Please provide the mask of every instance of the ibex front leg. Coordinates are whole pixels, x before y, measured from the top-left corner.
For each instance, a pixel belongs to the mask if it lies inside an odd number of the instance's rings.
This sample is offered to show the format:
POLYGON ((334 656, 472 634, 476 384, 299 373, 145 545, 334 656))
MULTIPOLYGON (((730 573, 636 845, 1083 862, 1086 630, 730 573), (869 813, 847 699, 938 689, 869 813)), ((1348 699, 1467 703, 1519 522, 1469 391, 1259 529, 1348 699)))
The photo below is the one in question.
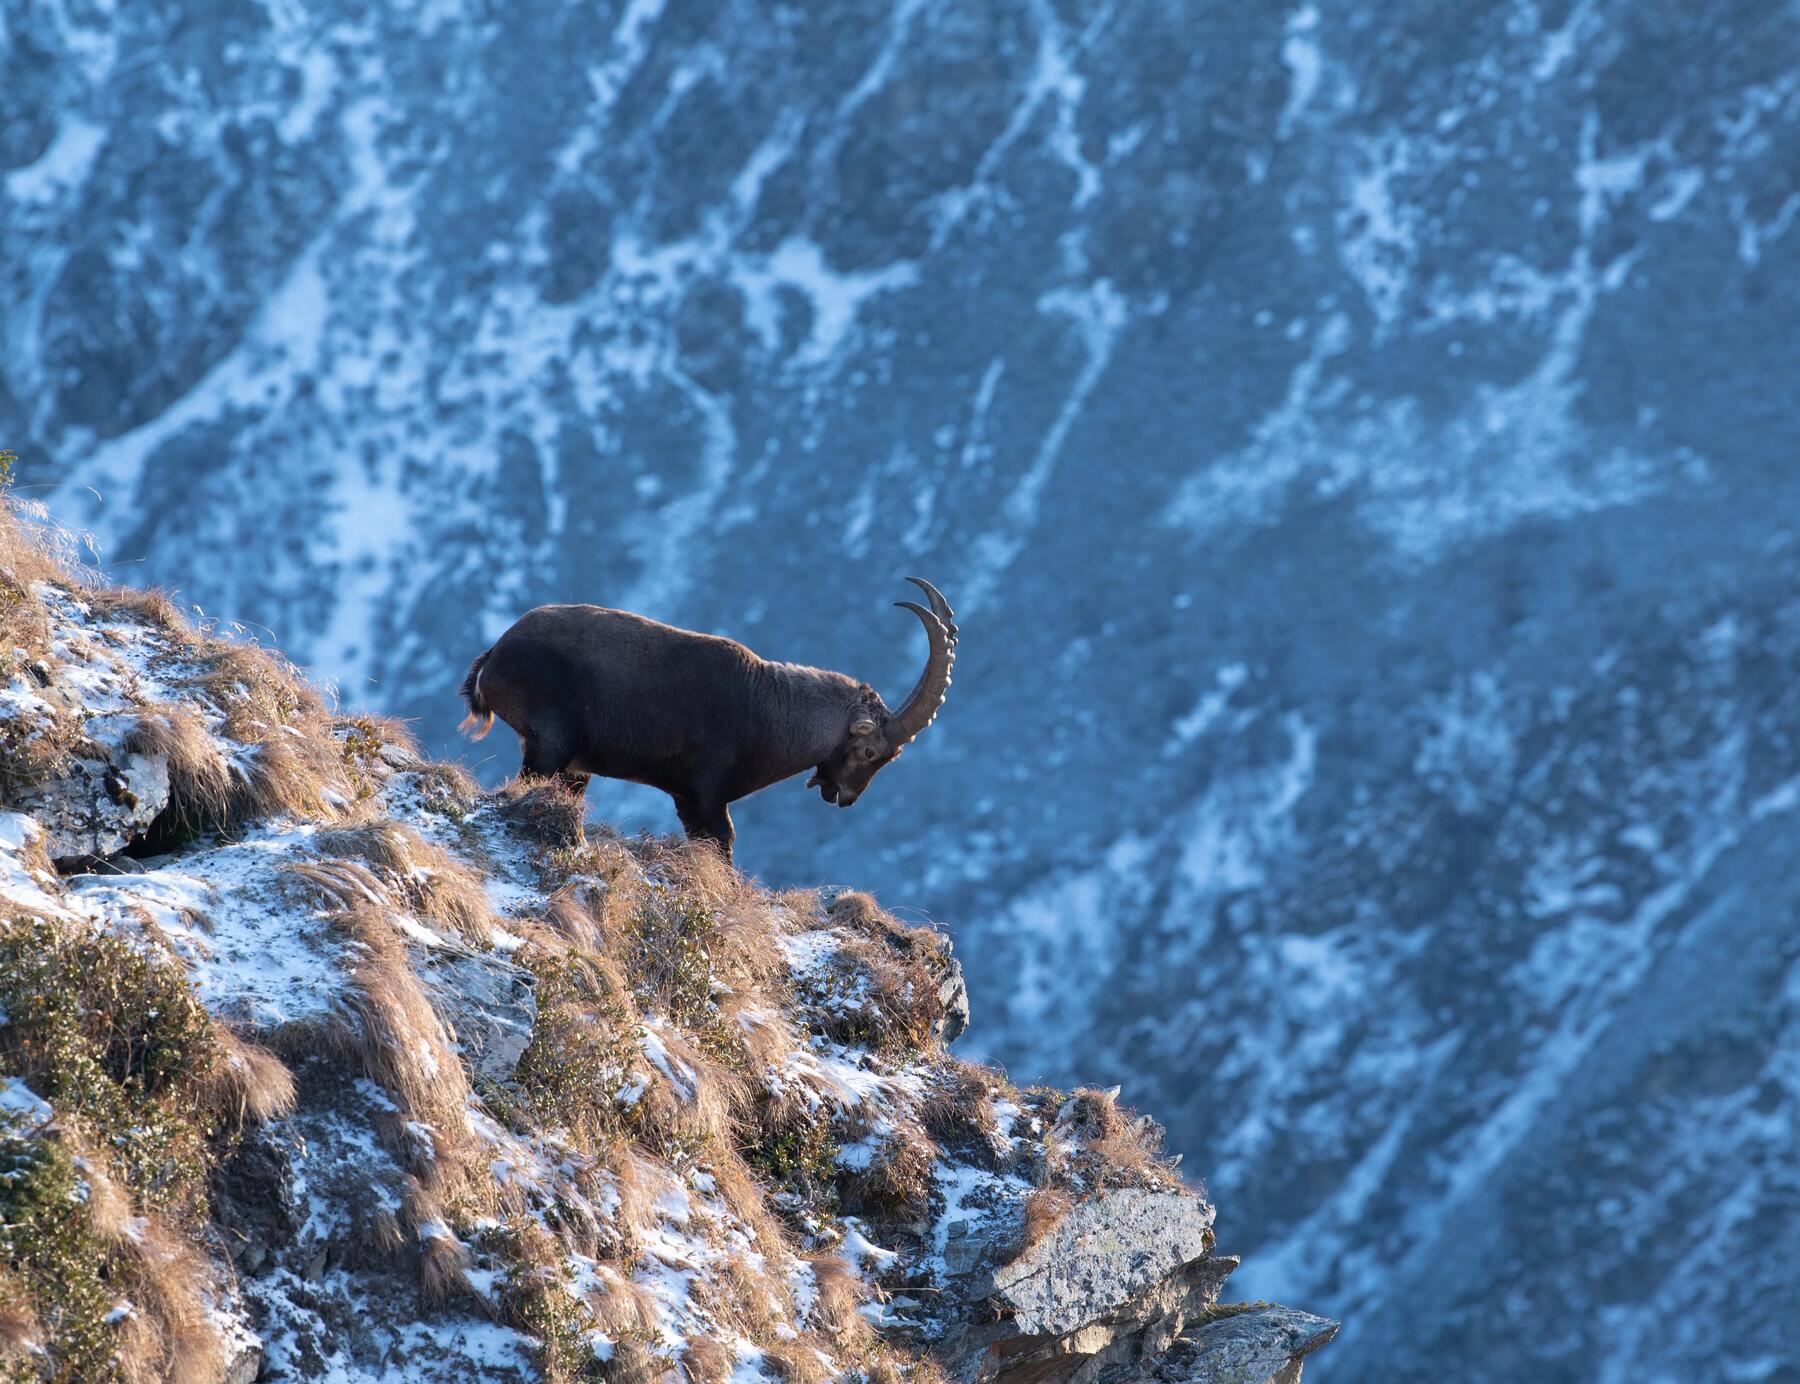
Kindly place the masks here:
POLYGON ((735 833, 727 803, 721 798, 713 798, 700 795, 676 795, 675 802, 678 814, 688 838, 693 841, 709 841, 716 844, 726 861, 731 862, 735 833))

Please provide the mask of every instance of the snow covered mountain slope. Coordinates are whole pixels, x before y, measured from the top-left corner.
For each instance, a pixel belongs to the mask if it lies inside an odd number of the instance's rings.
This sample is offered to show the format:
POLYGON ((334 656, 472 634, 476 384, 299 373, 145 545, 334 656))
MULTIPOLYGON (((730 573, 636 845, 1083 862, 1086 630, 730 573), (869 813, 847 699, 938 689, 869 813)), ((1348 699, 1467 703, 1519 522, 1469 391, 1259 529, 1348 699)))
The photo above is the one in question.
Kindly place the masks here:
MULTIPOLYGON (((558 598, 619 604, 904 690, 918 666, 898 579, 917 571, 945 588, 964 627, 956 687, 939 723, 852 813, 783 787, 739 810, 740 860, 774 882, 850 878, 956 924, 979 1019, 965 1043, 1034 1073, 1122 1082, 1210 1179, 1261 1290, 1344 1314, 1339 1378, 1560 1378, 1766 1376, 1800 1369, 1790 1303, 1795 1175, 1781 1143, 1795 1106, 1785 880, 1794 849, 1795 418, 1800 17, 1770 0, 1283 6, 1037 3, 481 5, 95 5, 68 0, 6 9, 0 88, 0 430, 64 518, 96 530, 114 572, 273 628, 283 646, 447 750, 466 661, 525 606, 558 598), (1421 1336, 1409 1284, 1455 1284, 1458 1309, 1421 1336)), ((670 823, 661 801, 621 788, 594 792, 609 819, 670 823)))

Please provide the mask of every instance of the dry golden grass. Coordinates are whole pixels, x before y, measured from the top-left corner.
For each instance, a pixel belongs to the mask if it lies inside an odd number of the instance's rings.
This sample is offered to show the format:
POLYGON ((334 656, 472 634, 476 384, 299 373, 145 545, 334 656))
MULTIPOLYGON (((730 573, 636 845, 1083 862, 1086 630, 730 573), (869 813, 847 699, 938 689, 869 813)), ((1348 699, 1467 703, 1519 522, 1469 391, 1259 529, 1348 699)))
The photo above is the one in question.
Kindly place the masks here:
POLYGON ((874 1331, 858 1309, 872 1296, 869 1285, 860 1278, 849 1263, 840 1256, 827 1253, 807 1257, 815 1280, 817 1299, 811 1314, 811 1323, 855 1350, 873 1343, 874 1331))
POLYGON ((1161 1152, 1163 1133, 1157 1122, 1119 1106, 1116 1089, 1079 1088, 1066 1096, 1053 1090, 1035 1090, 1029 1097, 1051 1130, 1051 1145, 1061 1152, 1052 1170, 1085 1190, 1097 1193, 1112 1187, 1175 1188, 1183 1185, 1173 1165, 1161 1152))
POLYGON ((104 1155, 92 1149, 82 1157, 80 1166, 87 1190, 87 1219, 107 1258, 107 1279, 133 1309, 117 1322, 116 1358, 122 1377, 134 1384, 165 1380, 211 1381, 223 1376, 224 1343, 209 1310, 209 1299, 219 1291, 214 1271, 202 1253, 155 1214, 136 1212, 128 1195, 106 1169, 104 1155))
POLYGON ((170 800, 165 812, 171 821, 188 832, 223 826, 230 820, 239 781, 198 714, 192 708, 173 703, 147 708, 124 738, 124 747, 128 752, 150 756, 161 756, 166 759, 170 782, 170 800))
POLYGON ((1003 1080, 997 1073, 948 1057, 930 1071, 927 1092, 918 1109, 919 1122, 934 1141, 980 1166, 994 1168, 1006 1152, 1000 1135, 991 1084, 1003 1080))
POLYGON ((198 1250, 151 1217, 138 1221, 138 1234, 120 1247, 123 1270, 118 1281, 138 1310, 125 1320, 119 1354, 125 1377, 132 1381, 216 1381, 224 1376, 224 1342, 209 1309, 209 1299, 219 1291, 210 1266, 198 1250))
MULTIPOLYGON (((720 1197, 741 1223, 750 1231, 758 1245, 768 1248, 785 1246, 786 1234, 768 1207, 766 1189, 759 1184, 735 1148, 719 1148, 708 1161, 708 1170, 712 1173, 720 1197)), ((773 1292, 782 1303, 792 1304, 786 1284, 782 1281, 773 1292)))
POLYGON ((384 820, 320 834, 318 848, 327 855, 353 858, 365 862, 375 870, 392 897, 414 913, 442 926, 446 932, 483 947, 491 941, 494 920, 485 889, 476 875, 442 848, 425 840, 409 827, 384 820))
POLYGON ((848 938, 837 951, 838 985, 855 984, 856 1004, 818 1003, 809 1018, 833 1040, 853 1044, 866 1044, 891 1053, 927 1051, 944 1016, 937 982, 947 963, 947 942, 930 929, 907 927, 882 910, 868 894, 852 891, 839 895, 826 911, 826 920, 848 938))
POLYGON ((480 796, 480 788, 468 771, 459 764, 443 761, 422 761, 417 767, 408 771, 417 777, 422 795, 428 805, 442 810, 446 806, 466 811, 480 796))
POLYGON ((279 1118, 294 1111, 296 1096, 294 1077, 282 1061, 271 1051, 246 1040, 215 1023, 213 1037, 220 1051, 199 1095, 206 1107, 216 1112, 227 1127, 237 1129, 279 1118))
POLYGON ((514 778, 496 790, 494 797, 502 816, 542 846, 553 849, 573 848, 582 844, 586 811, 584 799, 557 780, 514 778))
POLYGON ((732 1353, 716 1341, 703 1337, 695 1336, 688 1339, 679 1361, 682 1377, 691 1384, 725 1384, 730 1378, 735 1361, 732 1353))
POLYGON ((50 623, 48 613, 32 589, 33 578, 14 576, 15 569, 3 565, 5 560, 0 556, 0 651, 12 657, 21 652, 28 658, 40 655, 48 649, 50 640, 50 623))
POLYGON ((846 1208, 883 1225, 914 1226, 928 1218, 932 1197, 932 1169, 939 1151, 918 1125, 904 1121, 897 1123, 868 1167, 846 1175, 841 1182, 846 1208))
MULTIPOLYGON (((728 1024, 734 1028, 751 1072, 765 1081, 769 1073, 780 1070, 788 1054, 796 1050, 802 1041, 797 1028, 784 1014, 770 1007, 766 996, 738 993, 729 996, 722 1007, 728 1024)), ((790 1093, 796 1100, 798 1093, 790 1093)))
POLYGON ((1072 1209, 1074 1202, 1067 1189, 1053 1185, 1036 1189, 1027 1198, 1024 1204, 1020 1238, 1016 1253, 1021 1255, 1027 1252, 1053 1230, 1072 1209))
POLYGON ((202 671, 188 685, 221 710, 225 734, 255 749, 232 804, 234 820, 284 815, 315 818, 331 816, 336 811, 331 797, 346 798, 348 786, 343 773, 342 748, 331 733, 331 720, 318 695, 286 660, 262 647, 206 639, 197 657, 202 671))
POLYGON ((436 1308, 455 1298, 471 1297, 480 1304, 486 1300, 474 1293, 467 1275, 473 1261, 467 1247, 445 1228, 441 1233, 429 1233, 422 1236, 420 1243, 420 1287, 422 1300, 428 1309, 436 1308))
POLYGON ((607 1363, 605 1377, 607 1384, 668 1384, 675 1376, 666 1357, 652 1344, 640 1340, 627 1339, 616 1342, 612 1359, 607 1363))
POLYGON ((78 714, 61 707, 51 707, 36 716, 10 717, 0 721, 0 791, 9 799, 13 791, 66 776, 84 746, 85 737, 82 719, 78 714))
POLYGON ((172 595, 164 590, 153 588, 141 590, 128 587, 92 587, 82 591, 82 599, 101 615, 111 618, 131 618, 156 628, 169 637, 180 647, 190 649, 202 643, 202 637, 172 595))
POLYGON ((348 796, 341 751, 317 698, 292 669, 262 649, 203 640, 198 658, 206 670, 190 685, 223 713, 223 732, 249 749, 241 759, 228 759, 200 716, 189 706, 170 704, 146 708, 126 740, 127 750, 167 757, 171 781, 170 820, 182 829, 232 831, 255 819, 281 815, 309 818, 332 817, 348 796))
POLYGON ((67 534, 61 536, 50 526, 44 507, 8 496, 0 509, 0 575, 22 582, 43 581, 72 581, 75 574, 71 563, 54 549, 67 546, 67 534), (21 522, 21 514, 30 520, 29 524, 21 522))
POLYGON ((408 1236, 395 1212, 384 1205, 371 1204, 353 1208, 350 1244, 358 1262, 379 1264, 391 1261, 407 1246, 408 1236))
POLYGON ((344 1056, 387 1094, 400 1112, 385 1135, 392 1151, 438 1204, 472 1212, 490 1207, 495 1197, 482 1146, 467 1122, 470 1089, 466 1072, 409 961, 403 940, 387 914, 392 906, 368 868, 349 862, 312 862, 289 867, 289 874, 328 903, 333 924, 350 945, 354 958, 341 1004, 344 1018, 326 1031, 277 1035, 282 1047, 321 1045, 344 1056))
POLYGON ((749 1105, 749 1084, 745 1078, 673 1026, 655 1029, 655 1038, 662 1043, 675 1078, 656 1079, 639 1102, 638 1136, 654 1152, 677 1147, 700 1148, 721 1154, 734 1149, 740 1117, 749 1105))
MULTIPOLYGON (((69 591, 103 618, 135 620, 158 629, 178 660, 171 668, 183 688, 205 697, 222 714, 227 735, 252 749, 239 767, 222 756, 191 709, 161 707, 148 712, 133 735, 132 749, 170 756, 177 824, 227 830, 250 818, 281 813, 328 816, 343 784, 341 753, 319 697, 287 662, 264 648, 227 641, 194 626, 166 593, 97 586, 67 555, 74 547, 54 526, 21 524, 20 513, 34 510, 9 499, 0 503, 0 654, 22 647, 34 655, 48 650, 48 615, 31 584, 48 581, 69 591)), ((55 732, 11 748, 9 774, 14 780, 59 768, 55 752, 73 749, 66 735, 55 732)))
POLYGON ((720 1329, 733 1337, 759 1342, 775 1340, 783 1322, 791 1316, 792 1305, 788 1296, 774 1292, 778 1279, 740 1254, 734 1254, 712 1266, 705 1280, 695 1284, 695 1299, 720 1329))
POLYGON ((629 1262, 636 1258, 636 1239, 640 1228, 650 1225, 656 1215, 655 1206, 659 1193, 660 1169, 646 1158, 634 1145, 621 1142, 609 1148, 605 1171, 612 1191, 618 1198, 619 1204, 614 1227, 616 1242, 611 1249, 613 1257, 629 1262))
POLYGON ((613 1339, 648 1339, 655 1334, 658 1324, 658 1312, 655 1299, 646 1288, 632 1280, 622 1264, 602 1263, 596 1266, 596 1273, 604 1285, 602 1291, 590 1293, 586 1300, 597 1326, 613 1339))
POLYGON ((948 940, 931 928, 909 926, 881 908, 873 896, 861 891, 847 891, 838 895, 827 910, 827 916, 833 923, 882 940, 900 954, 921 959, 949 954, 948 940))
POLYGON ((49 525, 43 508, 7 497, 0 501, 0 653, 22 648, 32 655, 43 652, 48 646, 49 626, 46 612, 32 589, 34 583, 45 582, 73 586, 79 582, 76 565, 55 549, 70 550, 67 535, 49 525), (34 522, 22 522, 21 514, 34 522))
POLYGON ((840 1371, 839 1360, 848 1353, 851 1347, 849 1342, 829 1337, 822 1332, 801 1332, 791 1339, 779 1340, 764 1348, 765 1357, 787 1384, 823 1384, 826 1380, 838 1377, 840 1371))
MULTIPOLYGON (((596 897, 586 883, 578 882, 563 887, 550 897, 541 928, 526 920, 519 920, 530 939, 586 966, 603 966, 610 972, 613 967, 604 926, 605 897, 596 897)), ((625 994, 627 987, 622 974, 616 974, 616 990, 625 994)))

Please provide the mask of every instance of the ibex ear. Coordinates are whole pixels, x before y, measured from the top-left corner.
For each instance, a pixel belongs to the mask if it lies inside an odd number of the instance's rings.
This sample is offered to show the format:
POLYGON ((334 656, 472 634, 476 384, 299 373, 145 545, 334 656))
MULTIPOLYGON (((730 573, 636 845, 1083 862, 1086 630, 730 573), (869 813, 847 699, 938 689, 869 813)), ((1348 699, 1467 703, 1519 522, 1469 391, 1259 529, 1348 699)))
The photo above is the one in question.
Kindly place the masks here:
POLYGON ((865 716, 853 720, 850 726, 850 732, 853 736, 864 737, 875 734, 878 728, 875 721, 865 716))

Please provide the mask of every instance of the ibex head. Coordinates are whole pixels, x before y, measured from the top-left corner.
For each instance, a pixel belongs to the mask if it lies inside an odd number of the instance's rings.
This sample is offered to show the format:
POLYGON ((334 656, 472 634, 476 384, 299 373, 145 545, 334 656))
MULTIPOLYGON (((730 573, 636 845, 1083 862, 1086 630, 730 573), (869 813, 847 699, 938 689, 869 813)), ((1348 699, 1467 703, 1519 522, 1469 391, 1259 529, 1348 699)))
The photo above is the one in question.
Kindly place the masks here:
POLYGON ((871 693, 852 710, 834 752, 818 765, 806 786, 818 787, 825 801, 847 809, 857 801, 877 772, 898 757, 903 748, 931 724, 946 697, 954 665, 958 631, 951 608, 935 587, 918 577, 908 577, 925 594, 930 609, 910 601, 895 604, 916 614, 925 628, 930 646, 926 666, 911 693, 897 710, 890 711, 878 694, 871 693))

